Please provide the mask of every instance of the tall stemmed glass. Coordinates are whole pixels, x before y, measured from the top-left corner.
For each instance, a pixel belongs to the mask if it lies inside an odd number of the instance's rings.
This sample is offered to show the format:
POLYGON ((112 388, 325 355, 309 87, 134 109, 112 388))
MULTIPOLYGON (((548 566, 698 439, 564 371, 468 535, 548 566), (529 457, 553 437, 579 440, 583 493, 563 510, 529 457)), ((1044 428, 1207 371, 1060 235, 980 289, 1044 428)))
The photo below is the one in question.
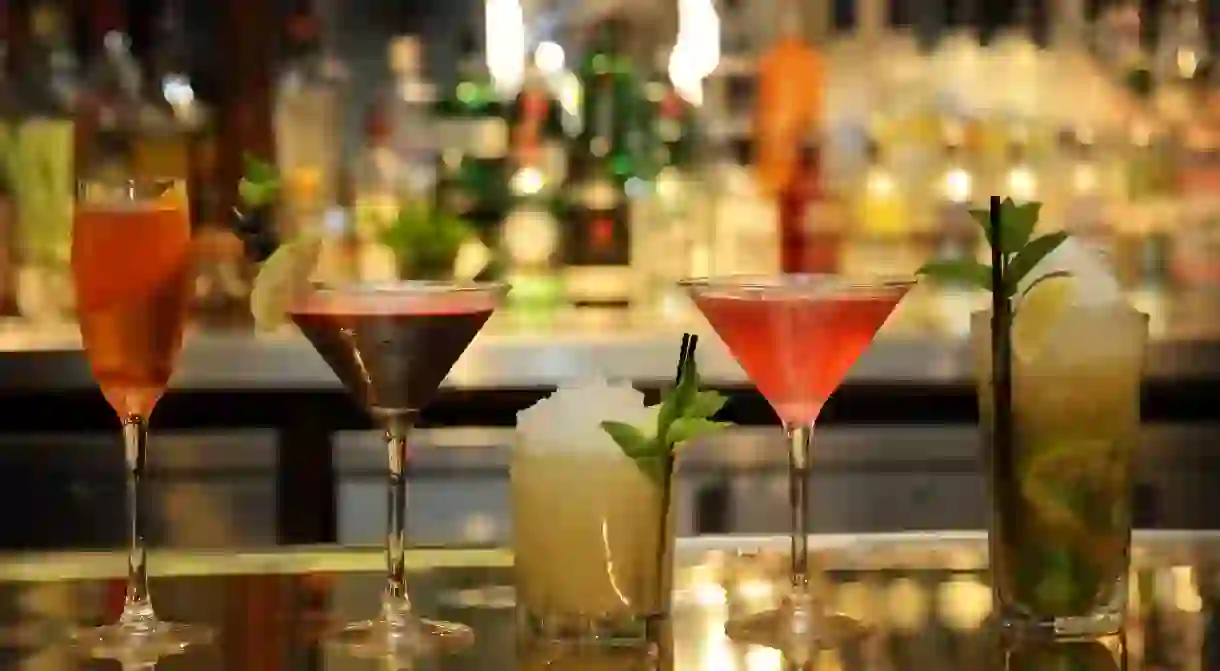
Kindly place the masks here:
POLYGON ((145 474, 149 417, 167 387, 182 343, 192 279, 192 250, 185 182, 165 179, 82 181, 77 186, 71 258, 79 324, 86 354, 99 387, 121 422, 125 453, 129 542, 127 587, 123 611, 117 623, 77 633, 75 641, 93 656, 125 659, 155 657, 176 652, 193 643, 206 641, 211 634, 206 627, 160 621, 154 610, 148 586, 142 511, 142 481, 145 474))
POLYGON ((730 637, 778 647, 830 643, 844 635, 842 618, 828 618, 817 603, 810 585, 808 550, 808 483, 813 429, 821 408, 914 282, 908 278, 879 278, 851 279, 830 275, 743 275, 682 280, 681 284, 782 421, 789 443, 789 484, 792 531, 791 591, 778 609, 731 621, 727 627, 730 637))
POLYGON ((289 308, 293 321, 350 392, 384 430, 389 462, 387 487, 388 517, 386 539, 387 584, 378 618, 351 624, 330 639, 364 657, 407 657, 437 648, 467 645, 474 637, 466 625, 422 619, 414 614, 405 583, 405 467, 408 459, 407 438, 421 410, 427 405, 450 370, 507 294, 508 284, 408 281, 382 283, 318 284, 289 308))

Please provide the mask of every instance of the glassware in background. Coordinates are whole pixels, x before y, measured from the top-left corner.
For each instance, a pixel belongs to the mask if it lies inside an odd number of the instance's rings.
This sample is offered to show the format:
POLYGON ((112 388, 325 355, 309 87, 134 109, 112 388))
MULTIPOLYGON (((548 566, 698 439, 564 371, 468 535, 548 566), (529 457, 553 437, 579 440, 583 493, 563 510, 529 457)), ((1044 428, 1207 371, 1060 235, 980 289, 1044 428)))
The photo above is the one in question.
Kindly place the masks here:
POLYGON ((72 71, 73 60, 67 48, 62 13, 57 5, 45 2, 31 11, 32 58, 18 89, 23 107, 21 121, 11 130, 6 155, 8 174, 16 206, 17 236, 20 241, 21 268, 18 275, 18 302, 21 313, 27 318, 42 323, 62 322, 68 320, 73 307, 68 266, 71 246, 75 127, 71 106, 76 89, 72 71))
POLYGON ((81 335, 95 380, 121 422, 125 446, 129 538, 128 575, 123 611, 117 623, 76 633, 76 642, 91 656, 148 662, 209 639, 211 631, 201 626, 162 622, 154 611, 148 584, 142 510, 142 482, 146 472, 149 417, 168 384, 181 346, 192 285, 191 231, 185 182, 170 180, 123 180, 79 182, 73 228, 71 262, 81 335))
POLYGON ((422 409, 427 406, 451 368, 502 301, 509 288, 506 284, 409 281, 376 283, 320 284, 290 307, 290 317, 349 392, 384 430, 388 456, 386 553, 387 583, 378 617, 351 624, 333 635, 330 641, 362 657, 382 658, 413 655, 470 644, 474 635, 466 625, 422 619, 414 613, 406 586, 405 541, 407 437, 422 409))
POLYGON ((673 565, 672 462, 668 461, 670 473, 653 473, 625 454, 598 425, 601 418, 645 425, 653 412, 644 407, 644 396, 629 387, 613 387, 603 381, 563 388, 520 414, 510 470, 516 583, 519 609, 527 636, 549 641, 592 642, 631 644, 645 641, 651 631, 664 622, 669 613, 673 565), (595 413, 582 412, 580 408, 597 408, 595 413))
POLYGON ((791 589, 779 608, 731 620, 726 627, 729 637, 741 642, 757 643, 787 650, 807 650, 853 637, 859 628, 846 618, 828 614, 811 584, 808 545, 809 523, 809 474, 814 424, 824 404, 914 283, 911 279, 866 278, 857 280, 831 275, 782 275, 774 276, 732 276, 690 279, 681 283, 748 376, 778 414, 788 436, 791 527, 791 589))
POLYGON ((328 215, 338 204, 340 175, 343 158, 342 145, 344 96, 347 74, 346 67, 323 49, 317 18, 308 14, 295 16, 290 25, 292 56, 277 84, 274 118, 278 168, 283 181, 283 209, 280 225, 283 239, 290 240, 297 232, 342 233, 326 230, 328 215))
POLYGON ((1062 315, 1044 345, 1034 351, 1014 354, 1012 365, 1012 421, 1011 454, 1007 458, 994 452, 990 311, 973 315, 972 344, 978 373, 981 414, 992 511, 989 538, 996 615, 1005 630, 1045 637, 1090 636, 1118 633, 1125 615, 1131 539, 1132 468, 1140 431, 1140 387, 1148 329, 1148 317, 1124 305, 1078 306, 1062 315))

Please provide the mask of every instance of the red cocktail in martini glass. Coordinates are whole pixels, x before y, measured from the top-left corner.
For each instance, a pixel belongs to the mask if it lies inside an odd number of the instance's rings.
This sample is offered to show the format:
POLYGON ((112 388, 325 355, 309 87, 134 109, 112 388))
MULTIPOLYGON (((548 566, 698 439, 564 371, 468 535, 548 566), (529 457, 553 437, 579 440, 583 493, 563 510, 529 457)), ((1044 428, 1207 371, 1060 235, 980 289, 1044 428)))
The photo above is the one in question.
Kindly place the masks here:
POLYGON ((729 637, 781 647, 831 643, 840 633, 816 603, 808 582, 808 485, 811 438, 816 420, 824 404, 914 282, 906 278, 873 278, 857 280, 830 275, 741 276, 688 279, 680 283, 780 418, 789 439, 792 528, 792 590, 780 608, 728 623, 729 637))
POLYGON ((506 295, 509 286, 501 283, 456 283, 411 281, 372 284, 316 285, 289 308, 290 317, 348 390, 385 430, 389 461, 387 545, 387 584, 378 618, 352 624, 336 634, 331 641, 350 647, 354 652, 371 657, 407 657, 441 647, 464 645, 472 640, 472 631, 465 625, 421 619, 413 613, 405 584, 405 488, 404 473, 408 434, 422 408, 426 406, 449 371, 506 295))

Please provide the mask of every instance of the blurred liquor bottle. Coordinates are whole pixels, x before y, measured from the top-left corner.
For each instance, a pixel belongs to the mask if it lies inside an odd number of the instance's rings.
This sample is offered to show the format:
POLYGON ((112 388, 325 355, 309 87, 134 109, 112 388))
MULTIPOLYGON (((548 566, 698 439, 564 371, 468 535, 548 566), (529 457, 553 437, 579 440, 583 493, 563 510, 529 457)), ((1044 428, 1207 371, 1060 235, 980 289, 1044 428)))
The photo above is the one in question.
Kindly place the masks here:
POLYGON ((433 118, 433 109, 437 102, 437 94, 434 86, 425 75, 425 54, 419 39, 412 35, 403 35, 392 40, 389 50, 389 62, 393 80, 383 99, 390 142, 398 172, 389 178, 393 183, 392 187, 400 198, 419 200, 430 198, 434 186, 436 153, 443 145, 443 138, 437 138, 438 125, 433 118))
POLYGON ((836 273, 839 269, 839 255, 845 214, 841 205, 824 186, 821 150, 816 137, 811 133, 802 141, 797 163, 785 188, 781 191, 778 201, 778 216, 782 272, 788 273, 836 273))
POLYGON ((978 160, 968 144, 966 133, 958 124, 947 124, 943 130, 941 160, 932 189, 932 222, 934 234, 934 254, 937 258, 972 259, 978 256, 982 240, 978 233, 979 228, 970 215, 969 210, 977 195, 978 185, 978 160))
MULTIPOLYGON (((189 179, 193 220, 199 222, 204 214, 202 203, 216 200, 211 191, 222 187, 208 178, 211 173, 214 135, 208 108, 198 95, 190 71, 181 0, 166 0, 161 6, 153 27, 149 62, 147 94, 142 102, 139 132, 135 145, 134 164, 136 175, 183 178, 189 179)), ((213 218, 219 213, 207 213, 213 218)))
POLYGON ((502 274, 503 250, 497 248, 500 230, 509 207, 509 132, 505 117, 505 104, 494 87, 474 30, 463 33, 457 82, 438 105, 439 136, 444 143, 442 169, 454 174, 448 177, 446 189, 452 213, 470 222, 475 228, 482 243, 491 249, 493 261, 484 269, 483 278, 502 274))
POLYGON ((637 286, 635 298, 642 307, 662 317, 676 317, 690 305, 676 285, 677 280, 707 271, 711 235, 705 233, 714 218, 702 181, 708 176, 697 157, 699 135, 695 107, 681 95, 702 96, 702 90, 680 92, 669 76, 670 52, 667 48, 655 55, 651 75, 645 87, 646 98, 644 127, 641 133, 641 143, 647 154, 641 161, 642 168, 632 184, 631 236, 633 265, 637 286))
POLYGON ((527 169, 537 171, 543 179, 553 185, 562 182, 566 168, 562 106, 537 63, 531 59, 526 65, 521 89, 507 114, 511 129, 511 149, 514 174, 527 169))
POLYGON ((559 279, 560 247, 560 227, 556 212, 560 190, 567 169, 561 107, 536 63, 527 63, 521 89, 509 113, 512 141, 512 176, 509 182, 511 205, 500 232, 499 247, 503 256, 505 276, 514 286, 510 299, 519 314, 530 320, 545 318, 563 301, 559 279))
MULTIPOLYGON (((128 178, 136 173, 136 143, 144 118, 143 77, 139 64, 130 51, 131 45, 123 3, 118 0, 92 0, 90 6, 86 72, 84 84, 80 90, 77 119, 77 154, 78 172, 87 177, 128 178)), ((184 168, 185 160, 172 161, 184 168)))
POLYGON ((279 76, 274 107, 274 126, 277 161, 284 187, 280 227, 286 238, 308 229, 327 235, 343 232, 329 230, 328 224, 334 222, 343 153, 343 108, 348 75, 346 67, 324 48, 318 18, 307 12, 292 17, 288 27, 288 49, 287 60, 279 76))
POLYGON ((402 198, 412 196, 410 178, 403 175, 409 164, 404 162, 403 155, 409 160, 415 158, 413 153, 400 154, 395 143, 395 129, 389 106, 374 104, 365 114, 363 144, 354 169, 354 224, 350 241, 357 275, 362 281, 381 281, 395 279, 397 273, 392 252, 380 242, 382 234, 389 227, 400 212, 402 198))
POLYGON ((641 157, 632 145, 641 117, 642 96, 634 65, 627 49, 628 22, 618 17, 608 17, 597 22, 578 70, 581 87, 581 132, 572 143, 568 156, 569 166, 565 190, 567 197, 563 242, 565 262, 564 281, 569 301, 577 305, 604 306, 627 306, 630 302, 632 276, 630 204, 625 186, 641 169, 641 157))
POLYGON ((8 75, 10 41, 8 8, 0 9, 0 160, 0 234, 0 317, 16 316, 19 312, 17 301, 20 239, 17 234, 16 210, 10 172, 13 165, 10 142, 12 142, 20 122, 20 106, 16 92, 8 75))
POLYGON ((811 129, 821 131, 825 75, 822 55, 804 39, 801 33, 802 22, 800 14, 793 0, 787 0, 780 15, 780 35, 762 57, 758 69, 758 91, 755 110, 755 162, 761 186, 768 193, 778 195, 790 181, 798 162, 802 140, 811 129))
POLYGON ((9 179, 17 204, 18 236, 21 242, 20 253, 19 300, 23 315, 31 319, 52 321, 64 318, 72 309, 72 293, 68 273, 72 219, 74 159, 73 139, 74 133, 73 107, 77 90, 75 62, 69 44, 62 5, 57 2, 42 2, 32 7, 29 16, 29 49, 18 90, 22 105, 21 120, 11 138, 9 179))

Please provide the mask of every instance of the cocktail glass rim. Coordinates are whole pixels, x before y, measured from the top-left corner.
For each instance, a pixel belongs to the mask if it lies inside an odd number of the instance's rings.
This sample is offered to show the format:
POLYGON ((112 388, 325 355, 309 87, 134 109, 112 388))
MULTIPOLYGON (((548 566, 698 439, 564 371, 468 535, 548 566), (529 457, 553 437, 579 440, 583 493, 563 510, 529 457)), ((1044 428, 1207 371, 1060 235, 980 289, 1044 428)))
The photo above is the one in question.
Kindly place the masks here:
POLYGON ((312 281, 309 292, 343 294, 365 296, 375 296, 381 294, 409 294, 432 295, 462 293, 505 292, 512 287, 509 283, 501 281, 451 280, 437 280, 412 279, 408 280, 360 281, 337 282, 333 281, 312 281))
POLYGON ((733 274, 713 276, 690 277, 678 281, 678 285, 686 290, 717 289, 741 289, 753 291, 782 290, 805 290, 820 293, 841 295, 845 292, 874 292, 880 290, 908 289, 918 282, 916 277, 907 275, 883 275, 845 276, 828 273, 785 273, 781 274, 733 274))
MULTIPOLYGON (((117 188, 125 186, 130 188, 160 186, 162 191, 149 194, 142 194, 131 193, 128 200, 132 201, 153 200, 174 188, 188 185, 189 180, 183 177, 163 176, 126 176, 122 177, 112 176, 96 176, 92 177, 82 177, 75 180, 75 196, 78 201, 83 197, 88 197, 88 188, 97 187, 117 188)), ((105 207, 106 204, 89 204, 85 207, 94 208, 105 207)))

